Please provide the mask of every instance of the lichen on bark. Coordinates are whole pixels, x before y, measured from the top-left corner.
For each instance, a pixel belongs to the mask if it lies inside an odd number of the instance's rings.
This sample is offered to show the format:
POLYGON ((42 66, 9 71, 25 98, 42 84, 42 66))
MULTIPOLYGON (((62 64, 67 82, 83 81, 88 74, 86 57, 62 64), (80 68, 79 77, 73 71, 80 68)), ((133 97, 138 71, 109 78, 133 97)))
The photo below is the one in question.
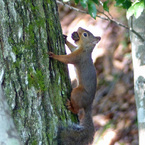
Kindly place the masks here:
MULTIPOLYGON (((144 145, 145 127, 145 42, 142 41, 139 37, 132 33, 130 33, 131 40, 132 46, 132 56, 133 60, 134 76, 134 85, 135 97, 137 109, 138 124, 139 134, 139 143, 140 145, 144 145)), ((133 15, 130 19, 129 24, 131 28, 131 29, 136 30, 137 33, 145 40, 145 22, 144 24, 145 14, 145 9, 140 16, 136 19, 133 15)))
POLYGON ((2 0, 0 3, 0 36, 3 42, 3 48, 1 45, 0 54, 2 67, 4 70, 3 89, 12 113, 13 117, 21 138, 24 144, 55 145, 57 142, 56 138, 57 134, 57 128, 58 120, 62 120, 73 117, 66 109, 64 103, 66 99, 70 94, 70 83, 68 79, 68 75, 66 66, 54 60, 50 60, 48 56, 48 51, 53 51, 56 53, 64 53, 64 45, 62 37, 62 33, 58 17, 57 7, 55 1, 45 0, 11 0, 13 1, 6 0, 2 0))

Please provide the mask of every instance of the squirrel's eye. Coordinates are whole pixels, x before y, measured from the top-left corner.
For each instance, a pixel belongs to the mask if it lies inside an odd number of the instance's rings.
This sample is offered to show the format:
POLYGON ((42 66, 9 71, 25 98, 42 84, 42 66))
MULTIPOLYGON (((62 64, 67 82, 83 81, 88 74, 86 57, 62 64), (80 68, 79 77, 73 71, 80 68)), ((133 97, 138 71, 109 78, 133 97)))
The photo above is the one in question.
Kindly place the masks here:
POLYGON ((87 37, 88 35, 85 31, 83 34, 84 37, 87 37))

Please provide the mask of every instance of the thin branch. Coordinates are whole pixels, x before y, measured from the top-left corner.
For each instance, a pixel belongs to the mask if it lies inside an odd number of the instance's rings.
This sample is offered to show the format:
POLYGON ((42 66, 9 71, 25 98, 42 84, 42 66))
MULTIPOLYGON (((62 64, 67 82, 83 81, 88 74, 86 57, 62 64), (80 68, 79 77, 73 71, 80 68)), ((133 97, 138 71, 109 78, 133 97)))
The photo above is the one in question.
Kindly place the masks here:
MULTIPOLYGON (((103 2, 100 0, 98 0, 98 1, 100 5, 103 9, 102 15, 103 14, 107 17, 111 16, 109 17, 111 17, 112 20, 113 18, 109 11, 106 12, 109 14, 109 16, 104 13, 103 2)), ((99 12, 99 11, 98 10, 98 12, 99 12)))
POLYGON ((2 38, 0 36, 0 42, 2 53, 3 58, 5 61, 4 54, 4 47, 2 38))
POLYGON ((108 15, 103 12, 102 12, 98 10, 96 11, 104 15, 105 17, 106 15, 106 19, 104 19, 110 21, 110 19, 108 15))
POLYGON ((134 29, 130 28, 129 30, 135 34, 140 38, 142 42, 145 42, 145 41, 140 34, 139 36, 139 32, 138 34, 134 29))
MULTIPOLYGON (((118 25, 128 30, 129 30, 140 38, 143 43, 145 41, 140 34, 135 31, 134 29, 130 28, 127 26, 113 19, 111 15, 111 18, 103 12, 101 12, 97 10, 99 12, 106 16, 107 17, 99 16, 101 15, 96 15, 96 17, 98 17, 104 20, 108 21, 113 22, 118 25)), ((87 11, 81 10, 72 6, 69 5, 61 1, 57 0, 56 0, 57 2, 57 3, 69 8, 70 9, 74 10, 81 13, 89 14, 87 11)))
MULTIPOLYGON (((56 1, 57 3, 69 8, 70 9, 75 10, 75 11, 87 14, 89 14, 87 11, 81 10, 72 6, 69 5, 65 3, 58 0, 56 1)), ((108 19, 99 15, 96 16, 104 20, 108 20, 108 19)))

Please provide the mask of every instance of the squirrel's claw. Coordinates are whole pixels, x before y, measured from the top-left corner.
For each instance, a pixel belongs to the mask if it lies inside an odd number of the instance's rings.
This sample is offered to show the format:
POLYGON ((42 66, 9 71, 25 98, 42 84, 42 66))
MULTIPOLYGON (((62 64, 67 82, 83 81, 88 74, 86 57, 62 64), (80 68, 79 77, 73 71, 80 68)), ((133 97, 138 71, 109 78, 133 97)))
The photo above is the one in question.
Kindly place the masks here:
POLYGON ((63 34, 63 38, 66 44, 67 38, 67 36, 63 34))
POLYGON ((66 105, 67 107, 72 113, 77 114, 78 112, 74 110, 74 107, 72 105, 70 100, 68 98, 67 101, 66 105))
POLYGON ((66 104, 66 105, 69 110, 70 110, 71 106, 71 102, 68 98, 66 104))
POLYGON ((53 58, 54 54, 53 52, 49 52, 48 54, 50 58, 53 58))

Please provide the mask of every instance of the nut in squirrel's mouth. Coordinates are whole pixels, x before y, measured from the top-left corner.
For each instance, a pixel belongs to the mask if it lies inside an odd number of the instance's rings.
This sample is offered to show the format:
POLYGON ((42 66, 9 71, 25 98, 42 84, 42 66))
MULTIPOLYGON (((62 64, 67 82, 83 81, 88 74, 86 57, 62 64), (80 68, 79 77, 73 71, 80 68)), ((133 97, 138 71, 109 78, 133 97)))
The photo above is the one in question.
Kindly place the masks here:
POLYGON ((76 42, 80 40, 80 38, 78 32, 73 32, 71 38, 72 36, 72 39, 76 42))

